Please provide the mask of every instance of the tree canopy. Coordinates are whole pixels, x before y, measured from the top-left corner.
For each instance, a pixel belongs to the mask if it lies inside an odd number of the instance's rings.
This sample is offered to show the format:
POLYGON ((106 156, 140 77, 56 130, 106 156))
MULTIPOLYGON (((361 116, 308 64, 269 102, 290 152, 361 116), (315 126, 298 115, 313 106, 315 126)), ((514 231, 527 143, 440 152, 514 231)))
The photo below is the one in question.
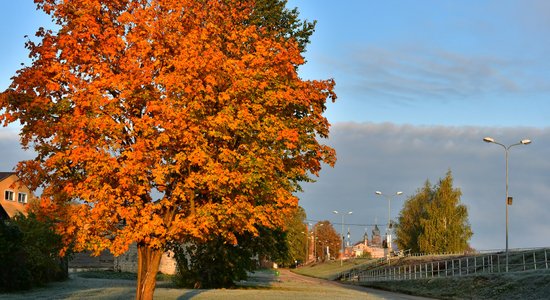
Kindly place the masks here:
POLYGON ((179 286, 187 288, 224 288, 233 287, 237 281, 246 280, 248 276, 247 272, 252 272, 258 268, 258 259, 266 258, 275 261, 284 260, 288 254, 287 244, 285 240, 285 234, 282 230, 259 227, 257 236, 247 233, 237 236, 238 243, 234 245, 228 243, 220 236, 214 236, 205 241, 195 239, 189 240, 184 244, 177 244, 174 250, 175 257, 177 262, 177 273, 175 277, 175 283, 179 286))
POLYGON ((473 233, 469 224, 467 207, 460 203, 461 190, 453 187, 453 178, 450 169, 444 178, 439 180, 438 184, 432 187, 429 181, 425 182, 424 187, 418 190, 416 194, 407 199, 399 217, 399 223, 396 229, 397 243, 400 249, 410 249, 415 253, 445 253, 466 251, 469 247, 468 242, 473 233))
POLYGON ((271 229, 263 227, 258 227, 259 235, 255 236, 249 233, 236 235, 238 241, 236 245, 227 243, 222 237, 214 236, 205 241, 196 239, 187 241, 184 245, 176 244, 174 251, 177 262, 177 268, 176 283, 180 286, 188 288, 213 288, 232 287, 238 281, 247 279, 248 273, 257 269, 258 263, 263 261, 276 262, 283 266, 291 266, 297 260, 303 260, 305 256, 306 240, 305 211, 299 205, 295 211, 286 217, 287 221, 286 230, 276 229, 271 229))
POLYGON ((306 240, 308 236, 307 231, 305 210, 300 205, 294 213, 290 214, 287 218, 285 235, 284 238, 288 251, 285 256, 278 260, 274 260, 285 266, 289 266, 293 264, 298 260, 303 262, 307 262, 306 251, 307 244, 306 240))
POLYGON ((18 71, 9 89, 0 95, 1 119, 4 125, 16 121, 22 123, 21 140, 23 147, 34 149, 37 158, 19 163, 17 168, 20 178, 33 189, 42 188, 43 203, 48 201, 57 208, 70 208, 59 229, 67 242, 74 242, 75 250, 89 249, 98 252, 106 247, 116 254, 124 252, 130 243, 137 242, 139 258, 137 299, 152 297, 155 285, 154 274, 166 245, 188 239, 205 239, 215 236, 235 245, 238 235, 248 234, 257 235, 260 227, 273 228, 284 227, 284 216, 296 209, 298 199, 293 193, 300 189, 299 183, 317 175, 323 162, 332 165, 335 161, 335 151, 317 140, 329 136, 329 123, 323 115, 326 101, 336 99, 333 80, 302 80, 296 72, 304 62, 302 53, 315 24, 298 20, 296 10, 289 11, 283 6, 287 1, 149 0, 86 0, 76 1, 36 0, 38 8, 48 13, 59 26, 57 31, 40 28, 36 34, 40 41, 27 41, 33 63, 18 71))
POLYGON ((314 233, 315 242, 314 247, 316 253, 317 259, 324 261, 329 259, 332 257, 338 257, 339 253, 342 248, 342 244, 343 240, 339 233, 337 233, 330 221, 324 220, 326 221, 321 221, 315 224, 313 229, 314 233), (326 256, 330 253, 331 257, 326 256), (329 253, 327 253, 327 246, 328 250, 329 253))

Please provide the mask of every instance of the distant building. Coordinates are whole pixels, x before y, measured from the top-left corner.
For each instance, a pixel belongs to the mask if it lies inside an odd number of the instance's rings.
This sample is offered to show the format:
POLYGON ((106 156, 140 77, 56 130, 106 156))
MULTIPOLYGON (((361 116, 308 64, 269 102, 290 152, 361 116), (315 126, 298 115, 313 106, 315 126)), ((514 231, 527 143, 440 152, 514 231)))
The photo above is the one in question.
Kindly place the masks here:
POLYGON ((2 193, 0 196, 0 220, 5 219, 10 219, 20 213, 26 215, 27 206, 29 202, 34 200, 34 196, 26 186, 22 185, 17 176, 14 172, 0 172, 0 192, 2 193))
POLYGON ((366 231, 363 237, 363 241, 358 242, 353 245, 350 249, 350 253, 352 257, 362 257, 365 253, 369 253, 371 258, 379 258, 384 257, 384 250, 381 246, 381 241, 380 232, 376 224, 372 232, 372 238, 369 244, 368 233, 366 231))
POLYGON ((375 225, 372 231, 372 238, 370 244, 371 246, 376 247, 382 247, 382 241, 380 231, 377 225, 375 225))

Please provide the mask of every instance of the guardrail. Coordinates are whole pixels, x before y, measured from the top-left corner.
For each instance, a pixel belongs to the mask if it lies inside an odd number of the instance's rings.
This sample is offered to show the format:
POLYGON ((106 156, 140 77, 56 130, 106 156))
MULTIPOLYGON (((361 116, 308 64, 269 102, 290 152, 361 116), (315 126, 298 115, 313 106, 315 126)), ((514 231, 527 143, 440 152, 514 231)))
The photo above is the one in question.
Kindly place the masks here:
MULTIPOLYGON (((384 267, 380 265, 375 265, 371 268, 367 270, 352 270, 340 274, 340 280, 358 281, 360 282, 371 281, 405 280, 459 276, 488 273, 498 273, 505 272, 506 257, 504 252, 471 255, 453 258, 444 260, 389 266, 384 267)), ((509 272, 518 272, 543 269, 548 269, 549 265, 548 257, 550 249, 546 248, 535 248, 527 250, 516 250, 510 251, 508 266, 509 272)))

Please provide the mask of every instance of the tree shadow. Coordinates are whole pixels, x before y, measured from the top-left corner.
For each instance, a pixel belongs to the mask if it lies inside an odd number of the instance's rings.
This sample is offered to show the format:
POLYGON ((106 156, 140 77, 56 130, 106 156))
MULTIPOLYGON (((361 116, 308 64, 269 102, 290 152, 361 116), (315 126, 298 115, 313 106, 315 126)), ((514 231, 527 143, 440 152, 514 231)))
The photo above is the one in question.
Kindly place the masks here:
POLYGON ((270 269, 262 269, 252 272, 248 272, 248 278, 237 283, 235 287, 237 289, 269 289, 275 282, 279 282, 278 274, 275 274, 279 271, 274 271, 270 269))
POLYGON ((207 290, 199 289, 195 289, 191 290, 185 291, 185 293, 177 298, 177 300, 186 300, 191 299, 196 296, 197 296, 206 291, 207 290))

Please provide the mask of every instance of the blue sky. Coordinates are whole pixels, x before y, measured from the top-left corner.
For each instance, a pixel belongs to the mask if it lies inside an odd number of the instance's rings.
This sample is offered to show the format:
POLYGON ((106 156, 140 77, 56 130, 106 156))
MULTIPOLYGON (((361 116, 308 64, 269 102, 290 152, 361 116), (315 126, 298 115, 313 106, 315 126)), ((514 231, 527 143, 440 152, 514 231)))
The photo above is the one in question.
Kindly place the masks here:
MULTIPOLYGON (((434 183, 450 169, 455 179, 455 186, 463 190, 462 202, 468 206, 473 230, 472 246, 479 249, 504 248, 504 152, 499 146, 482 143, 483 136, 491 136, 505 144, 512 144, 523 138, 532 138, 534 144, 512 148, 510 155, 510 195, 514 196, 514 205, 510 207, 510 248, 549 246, 550 224, 547 217, 550 213, 550 164, 547 159, 550 146, 550 38, 550 2, 542 0, 455 1, 435 0, 415 1, 329 0, 290 0, 287 7, 298 7, 302 18, 319 21, 306 54, 307 64, 300 68, 301 76, 310 79, 335 78, 338 101, 328 105, 326 115, 333 125, 330 139, 325 141, 337 150, 339 160, 334 168, 325 168, 315 184, 305 184, 300 203, 311 220, 328 220, 339 224, 340 218, 332 214, 334 210, 355 212, 346 219, 352 233, 352 240, 357 240, 374 223, 385 224, 388 213, 386 200, 375 195, 376 189, 388 193, 403 191, 403 195, 392 201, 392 219, 397 216, 405 199, 413 194, 427 179, 434 183)), ((0 16, 0 90, 5 90, 22 62, 28 63, 24 35, 32 36, 39 26, 48 26, 48 17, 36 10, 31 0, 4 1, 0 16)), ((0 128, 0 168, 8 172, 17 161, 33 156, 13 147, 17 140, 18 127, 0 128)))
POLYGON ((546 98, 550 87, 550 66, 547 57, 550 52, 550 44, 547 38, 550 26, 550 3, 542 1, 365 1, 289 0, 289 7, 298 6, 303 18, 318 20, 317 30, 306 54, 309 64, 302 68, 302 75, 308 78, 335 78, 340 99, 326 114, 334 122, 348 121, 393 122, 403 124, 446 125, 532 126, 543 127, 549 125, 546 117, 550 112, 550 101, 546 98))
POLYGON ((474 235, 471 241, 472 246, 479 249, 504 249, 504 186, 505 182, 504 151, 500 147, 482 142, 483 136, 490 136, 507 145, 526 137, 534 140, 532 145, 511 148, 509 161, 510 193, 516 200, 510 208, 510 248, 548 246, 550 227, 547 221, 550 166, 548 162, 550 101, 550 67, 548 57, 550 53, 550 2, 533 0, 523 1, 365 1, 291 0, 288 7, 298 7, 302 18, 319 21, 306 56, 308 64, 300 69, 303 77, 315 79, 335 78, 339 98, 325 113, 334 126, 329 143, 337 149, 338 161, 335 168, 325 168, 317 182, 306 186, 301 201, 311 219, 327 219, 335 223, 340 222, 338 216, 330 214, 331 210, 354 211, 347 222, 356 225, 348 226, 356 240, 366 231, 370 233, 372 223, 385 223, 388 214, 386 200, 373 194, 378 189, 388 194, 403 191, 403 196, 395 197, 391 213, 393 219, 397 216, 405 199, 414 193, 428 179, 434 185, 450 169, 453 173, 455 184, 462 192, 462 202, 468 206, 474 235))
MULTIPOLYGON (((546 38, 550 32, 550 3, 544 0, 462 1, 394 1, 349 0, 344 2, 324 0, 290 0, 287 7, 298 7, 303 19, 319 21, 306 55, 308 63, 300 69, 303 77, 315 79, 334 78, 337 83, 338 102, 330 105, 326 115, 333 122, 390 122, 402 124, 438 125, 521 126, 547 127, 550 104, 547 96, 550 88, 550 41, 546 38)), ((49 26, 49 17, 35 10, 33 1, 4 1, 0 16, 0 35, 4 44, 0 49, 0 89, 5 89, 21 62, 28 62, 24 35, 32 36, 39 26, 49 26)))

